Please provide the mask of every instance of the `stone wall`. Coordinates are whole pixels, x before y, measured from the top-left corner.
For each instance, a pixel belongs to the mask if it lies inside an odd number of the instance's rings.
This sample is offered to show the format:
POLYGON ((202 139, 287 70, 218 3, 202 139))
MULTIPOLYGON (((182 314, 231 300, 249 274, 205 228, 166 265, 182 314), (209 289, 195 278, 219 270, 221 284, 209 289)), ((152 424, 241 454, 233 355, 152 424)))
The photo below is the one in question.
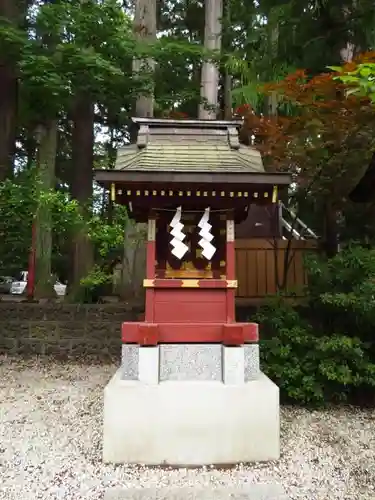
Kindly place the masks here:
POLYGON ((140 308, 124 304, 85 305, 57 303, 45 304, 0 302, 0 353, 30 355, 28 354, 71 356, 78 357, 86 355, 100 355, 121 356, 121 322, 126 321, 136 320, 141 312, 140 308))

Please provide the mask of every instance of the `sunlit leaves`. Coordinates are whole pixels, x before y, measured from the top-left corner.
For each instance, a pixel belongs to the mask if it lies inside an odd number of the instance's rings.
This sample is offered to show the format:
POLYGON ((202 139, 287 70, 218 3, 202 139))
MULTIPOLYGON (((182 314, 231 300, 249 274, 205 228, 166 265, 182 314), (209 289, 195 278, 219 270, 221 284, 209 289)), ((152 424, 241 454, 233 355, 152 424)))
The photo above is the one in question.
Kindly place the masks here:
POLYGON ((360 98, 353 95, 347 95, 347 86, 334 78, 334 73, 323 73, 310 78, 305 70, 300 69, 294 72, 281 81, 265 85, 263 89, 267 93, 275 92, 281 102, 293 105, 293 115, 287 116, 262 117, 250 112, 245 117, 245 129, 250 130, 257 136, 258 146, 264 154, 266 160, 274 167, 294 173, 299 186, 318 196, 329 197, 337 202, 341 201, 353 187, 369 161, 375 143, 373 133, 375 125, 375 112, 368 99, 360 98))
POLYGON ((126 76, 130 75, 131 63, 134 53, 134 42, 131 31, 131 23, 117 3, 111 0, 101 2, 94 0, 83 5, 73 2, 65 1, 43 4, 31 18, 31 31, 35 34, 23 45, 20 67, 22 85, 21 89, 23 100, 32 104, 30 112, 37 115, 43 110, 43 117, 54 115, 59 111, 70 106, 69 99, 78 92, 90 93, 94 99, 104 100, 114 94, 118 96, 122 87, 122 95, 126 95, 126 76), (39 107, 43 101, 43 108, 39 107), (128 70, 129 74, 124 73, 128 70))
POLYGON ((368 96, 374 104, 375 102, 375 62, 363 62, 357 66, 354 70, 350 71, 345 67, 332 67, 330 68, 340 74, 335 78, 350 86, 346 91, 346 95, 349 96, 355 94, 359 96, 368 96))

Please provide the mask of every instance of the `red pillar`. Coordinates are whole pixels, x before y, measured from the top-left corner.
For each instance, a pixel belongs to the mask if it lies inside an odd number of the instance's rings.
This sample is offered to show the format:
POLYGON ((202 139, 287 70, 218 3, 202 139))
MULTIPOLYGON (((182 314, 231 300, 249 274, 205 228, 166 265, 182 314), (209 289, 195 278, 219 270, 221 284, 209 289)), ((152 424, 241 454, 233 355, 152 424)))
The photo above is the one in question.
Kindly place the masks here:
MULTIPOLYGON (((226 280, 236 280, 235 263, 235 225, 233 217, 233 214, 229 213, 227 217, 226 226, 226 280)), ((235 321, 235 288, 227 288, 227 322, 231 323, 235 321)))
MULTIPOLYGON (((151 280, 155 279, 155 270, 156 248, 156 219, 155 214, 150 214, 148 221, 148 234, 146 252, 146 279, 151 280)), ((154 322, 154 288, 146 288, 145 318, 145 322, 154 322)))

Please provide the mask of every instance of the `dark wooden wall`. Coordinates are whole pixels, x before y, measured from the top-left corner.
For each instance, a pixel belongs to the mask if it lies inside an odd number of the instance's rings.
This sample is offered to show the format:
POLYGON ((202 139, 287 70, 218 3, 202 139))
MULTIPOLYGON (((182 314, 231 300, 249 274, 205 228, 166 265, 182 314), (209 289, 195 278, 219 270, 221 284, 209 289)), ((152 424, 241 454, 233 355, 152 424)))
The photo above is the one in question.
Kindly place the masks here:
POLYGON ((280 209, 278 205, 258 206, 260 205, 251 205, 249 209, 248 216, 246 220, 236 226, 236 239, 261 238, 281 238, 280 209))
POLYGON ((306 283, 306 274, 304 264, 304 256, 309 252, 318 252, 317 241, 301 240, 293 240, 288 248, 288 241, 280 239, 236 239, 236 271, 238 286, 236 294, 237 304, 257 304, 262 303, 264 299, 277 293, 278 287, 282 282, 286 271, 286 292, 301 298, 304 294, 304 287, 306 283), (287 255, 288 265, 285 266, 285 255, 287 255))

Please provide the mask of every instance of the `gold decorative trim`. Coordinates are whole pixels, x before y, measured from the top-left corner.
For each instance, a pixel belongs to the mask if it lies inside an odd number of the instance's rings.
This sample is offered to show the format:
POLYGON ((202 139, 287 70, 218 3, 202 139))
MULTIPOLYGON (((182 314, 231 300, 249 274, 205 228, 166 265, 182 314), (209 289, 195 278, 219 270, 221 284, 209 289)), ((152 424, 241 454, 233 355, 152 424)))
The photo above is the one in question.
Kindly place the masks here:
POLYGON ((227 280, 227 288, 237 288, 238 286, 238 281, 236 280, 227 280))
POLYGON ((143 282, 143 287, 146 288, 150 288, 154 287, 154 280, 152 279, 144 279, 143 282))
POLYGON ((199 288, 199 280, 193 279, 183 279, 182 282, 181 287, 188 288, 199 288))
POLYGON ((272 203, 276 203, 278 199, 278 187, 279 186, 275 185, 273 187, 272 199, 272 203))
POLYGON ((177 191, 169 190, 163 190, 159 191, 155 190, 128 190, 117 189, 113 182, 110 187, 110 194, 112 202, 117 193, 119 195, 125 194, 128 196, 134 196, 141 197, 139 196, 149 197, 150 195, 155 196, 159 196, 180 197, 187 196, 189 197, 195 194, 196 197, 215 197, 217 196, 235 198, 247 198, 251 197, 256 198, 262 197, 267 198, 271 197, 273 203, 276 203, 278 199, 278 187, 273 185, 273 191, 271 192, 252 193, 240 191, 236 192, 232 191, 231 192, 219 191, 200 191, 200 190, 193 192, 190 190, 181 190, 177 191))
POLYGON ((116 198, 116 187, 114 183, 112 183, 111 186, 111 201, 113 201, 114 202, 116 198))
POLYGON ((184 269, 176 270, 167 267, 165 271, 165 278, 168 279, 170 278, 175 279, 213 279, 213 271, 209 270, 184 269))

